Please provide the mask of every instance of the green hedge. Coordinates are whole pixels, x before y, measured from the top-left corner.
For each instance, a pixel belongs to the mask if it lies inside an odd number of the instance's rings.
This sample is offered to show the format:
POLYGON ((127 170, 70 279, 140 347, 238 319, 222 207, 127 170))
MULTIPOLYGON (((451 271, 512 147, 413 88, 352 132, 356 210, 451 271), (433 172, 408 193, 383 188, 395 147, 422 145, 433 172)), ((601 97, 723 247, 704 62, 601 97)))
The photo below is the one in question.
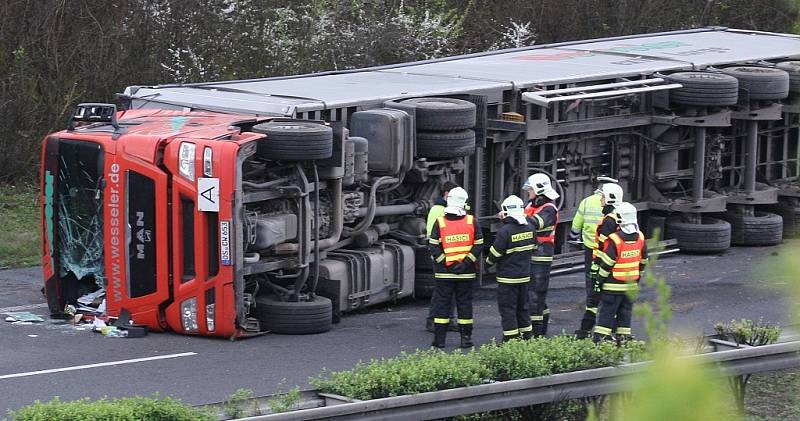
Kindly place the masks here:
POLYGON ((216 419, 210 415, 192 408, 176 399, 167 397, 162 399, 141 397, 125 398, 103 399, 92 401, 87 398, 75 401, 64 402, 57 397, 45 403, 38 402, 15 411, 9 411, 8 416, 10 421, 47 421, 51 420, 68 421, 208 421, 216 419))
POLYGON ((516 340, 503 344, 490 343, 465 353, 455 352, 451 354, 435 350, 419 350, 413 353, 403 353, 394 358, 377 360, 357 364, 353 369, 336 372, 326 371, 310 380, 311 384, 322 392, 332 393, 363 400, 433 391, 482 384, 488 382, 537 377, 586 369, 616 365, 622 362, 644 360, 645 348, 642 342, 631 342, 623 347, 618 347, 612 343, 595 344, 588 340, 577 340, 571 337, 560 336, 523 341, 516 340))

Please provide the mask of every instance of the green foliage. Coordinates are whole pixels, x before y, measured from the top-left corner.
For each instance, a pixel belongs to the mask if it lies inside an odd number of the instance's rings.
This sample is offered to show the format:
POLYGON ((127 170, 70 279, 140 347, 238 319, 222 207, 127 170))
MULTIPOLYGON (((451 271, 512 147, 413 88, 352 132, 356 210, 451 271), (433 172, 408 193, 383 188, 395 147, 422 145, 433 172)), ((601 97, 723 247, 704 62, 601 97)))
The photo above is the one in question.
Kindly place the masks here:
POLYGON ((718 322, 714 324, 714 328, 721 339, 730 341, 739 344, 745 344, 751 346, 761 346, 771 344, 777 342, 781 332, 781 328, 779 326, 766 323, 762 321, 754 322, 751 320, 743 319, 741 320, 733 320, 729 323, 718 322))
POLYGON ((0 268, 27 266, 40 263, 41 253, 39 230, 40 216, 38 192, 36 188, 31 186, 7 187, 0 186, 0 224, 3 228, 0 232, 0 268))
MULTIPOLYGON (((608 419, 619 420, 684 420, 737 419, 737 415, 728 408, 722 388, 717 378, 713 376, 708 367, 699 366, 695 360, 679 359, 680 354, 687 348, 700 348, 697 342, 690 342, 688 347, 668 336, 668 327, 672 317, 670 304, 671 290, 663 277, 656 276, 652 270, 648 270, 643 283, 646 287, 655 289, 656 299, 654 307, 648 303, 635 304, 635 314, 645 319, 645 330, 650 341, 647 345, 654 362, 644 372, 636 376, 633 391, 628 396, 620 395, 612 397, 614 404, 608 419)), ((657 258, 650 256, 649 268, 655 267, 657 258)), ((592 413, 588 419, 597 420, 597 413, 592 413)), ((658 238, 659 233, 655 233, 654 237, 658 238)))
POLYGON ((278 389, 279 396, 268 401, 268 404, 272 413, 280 413, 289 411, 300 402, 300 390, 298 385, 291 389, 286 394, 281 394, 286 381, 285 377, 279 384, 278 389))
MULTIPOLYGON (((669 330, 669 323, 672 318, 672 310, 669 302, 671 298, 672 294, 671 288, 666 284, 666 279, 655 275, 652 269, 646 271, 645 276, 640 282, 644 287, 655 290, 656 294, 656 301, 654 306, 649 303, 636 303, 634 307, 634 316, 643 318, 645 323, 645 329, 649 341, 648 343, 652 351, 668 346, 669 330)), ((656 246, 647 246, 650 254, 647 267, 652 268, 656 267, 657 257, 652 253, 659 250, 656 246)), ((657 244, 660 237, 660 231, 656 230, 649 244, 653 245, 657 244)), ((639 291, 634 291, 631 298, 635 299, 639 291)))
POLYGON ((351 370, 336 372, 324 372, 318 376, 310 379, 311 384, 323 392, 337 394, 363 400, 440 390, 480 384, 490 377, 490 371, 481 364, 474 351, 462 354, 458 352, 450 354, 435 350, 419 350, 411 354, 402 353, 397 357, 388 359, 372 360, 368 363, 359 363, 351 370))
MULTIPOLYGON (((745 344, 751 346, 761 346, 771 344, 777 342, 781 332, 781 328, 777 326, 763 323, 760 319, 757 323, 750 320, 743 319, 741 320, 733 320, 727 324, 719 322, 715 323, 714 327, 720 339, 726 340, 740 344, 745 344)), ((733 394, 740 413, 744 413, 745 398, 748 384, 752 374, 732 376, 729 379, 729 385, 733 394)))
POLYGON ((91 402, 88 398, 64 403, 57 397, 45 403, 37 401, 33 404, 15 411, 9 411, 8 416, 10 421, 39 421, 48 420, 71 421, 83 421, 87 420, 98 421, 211 421, 214 417, 196 410, 176 399, 168 397, 160 399, 156 396, 152 398, 139 397, 127 398, 102 399, 91 402))
POLYGON ((618 364, 622 362, 641 359, 644 355, 644 343, 634 341, 621 348, 611 344, 602 344, 597 346, 588 340, 576 340, 570 337, 563 336, 525 341, 515 340, 501 345, 493 343, 483 345, 479 349, 463 353, 457 352, 450 354, 435 350, 419 350, 411 354, 404 353, 393 359, 373 360, 369 363, 360 363, 350 370, 335 372, 324 372, 311 380, 311 384, 323 392, 337 394, 363 400, 433 391, 480 384, 488 381, 507 380, 534 377, 618 364))
POLYGON ((537 377, 592 368, 616 365, 627 360, 626 356, 636 361, 644 356, 644 343, 635 341, 628 343, 623 348, 611 343, 601 343, 596 345, 590 340, 579 340, 566 336, 559 336, 550 338, 541 338, 525 341, 513 341, 503 344, 490 343, 482 346, 478 353, 481 362, 491 370, 493 380, 506 380, 537 377))
POLYGON ((630 399, 619 399, 619 410, 611 414, 610 419, 617 420, 664 420, 701 421, 719 419, 736 420, 737 416, 728 406, 724 390, 719 381, 709 372, 709 368, 700 366, 690 360, 678 358, 676 354, 662 350, 648 369, 634 378, 634 392, 630 394, 630 399))
POLYGON ((223 411, 225 415, 231 418, 239 418, 246 415, 246 410, 245 405, 247 401, 254 398, 254 392, 250 389, 240 388, 226 399, 223 404, 223 411))

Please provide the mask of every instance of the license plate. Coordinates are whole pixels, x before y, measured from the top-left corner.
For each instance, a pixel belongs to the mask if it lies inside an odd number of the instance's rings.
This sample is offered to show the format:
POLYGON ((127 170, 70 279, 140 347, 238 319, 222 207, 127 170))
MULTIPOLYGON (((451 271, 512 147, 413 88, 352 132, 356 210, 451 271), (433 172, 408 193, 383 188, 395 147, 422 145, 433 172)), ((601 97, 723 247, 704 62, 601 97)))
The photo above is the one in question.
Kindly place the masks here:
POLYGON ((220 259, 223 265, 231 266, 230 243, 230 221, 220 221, 220 259))

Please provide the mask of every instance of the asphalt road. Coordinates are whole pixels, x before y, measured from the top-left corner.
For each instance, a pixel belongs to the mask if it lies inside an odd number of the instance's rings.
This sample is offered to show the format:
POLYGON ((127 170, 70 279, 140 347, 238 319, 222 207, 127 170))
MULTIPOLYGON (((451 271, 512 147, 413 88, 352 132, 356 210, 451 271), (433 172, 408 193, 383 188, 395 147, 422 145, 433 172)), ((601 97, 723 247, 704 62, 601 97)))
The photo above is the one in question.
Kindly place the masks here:
MULTIPOLYGON (((392 306, 384 306, 347 316, 328 333, 306 336, 268 335, 235 342, 170 334, 153 334, 137 339, 110 338, 50 321, 29 325, 0 322, 0 413, 55 396, 67 401, 84 397, 149 395, 174 396, 192 404, 219 402, 240 388, 251 388, 257 396, 278 392, 284 378, 283 391, 295 385, 308 388, 307 379, 324 369, 340 370, 352 367, 357 361, 391 356, 430 345, 431 335, 424 330, 427 301, 409 299, 392 306)), ((675 334, 694 335, 712 332, 713 322, 742 318, 758 319, 783 324, 788 323, 787 299, 777 285, 795 281, 774 270, 764 272, 762 262, 777 254, 790 252, 776 247, 761 248, 733 248, 724 255, 692 256, 677 254, 662 257, 654 270, 667 279, 673 291, 671 328, 675 334)), ((574 331, 582 314, 583 282, 581 273, 554 277, 548 302, 552 312, 551 333, 574 331)), ((33 305, 31 312, 46 316, 38 268, 0 271, 0 313, 9 307, 33 305)), ((480 344, 501 335, 493 288, 483 288, 476 294, 474 339, 480 344)), ((655 295, 652 290, 644 289, 640 302, 652 301, 655 295)), ((457 344, 457 334, 450 333, 448 340, 450 350, 457 344)), ((634 320, 634 334, 641 333, 642 322, 634 320)), ((799 257, 800 241, 789 242, 799 257)))

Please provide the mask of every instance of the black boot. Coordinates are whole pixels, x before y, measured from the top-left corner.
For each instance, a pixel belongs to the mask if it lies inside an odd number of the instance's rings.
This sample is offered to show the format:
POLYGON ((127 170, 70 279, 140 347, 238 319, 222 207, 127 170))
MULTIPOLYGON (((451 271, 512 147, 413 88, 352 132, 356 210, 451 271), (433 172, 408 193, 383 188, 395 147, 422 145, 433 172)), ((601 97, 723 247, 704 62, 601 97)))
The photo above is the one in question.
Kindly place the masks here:
POLYGON ((521 334, 521 338, 524 340, 529 340, 533 338, 534 337, 532 329, 531 331, 522 332, 521 334))
POLYGON ((472 325, 461 325, 460 330, 461 339, 460 346, 462 348, 470 348, 474 345, 471 338, 472 330, 472 325))
POLYGON ((520 335, 519 334, 515 335, 503 335, 502 343, 508 342, 514 339, 519 339, 520 337, 520 335))
POLYGON ((633 339, 632 335, 626 334, 616 334, 615 337, 616 342, 618 346, 623 346, 628 342, 632 341, 633 339))
POLYGON ((615 340, 612 336, 601 334, 594 332, 592 338, 594 343, 598 343, 604 341, 615 341, 615 340))
POLYGON ((434 325, 433 320, 432 318, 428 318, 427 320, 426 318, 426 330, 429 332, 434 333, 434 325))
POLYGON ((434 330, 434 339, 431 345, 432 347, 441 348, 445 348, 446 337, 448 325, 446 324, 442 324, 436 323, 434 330))
POLYGON ((543 323, 540 321, 535 321, 533 322, 532 323, 532 336, 535 338, 542 337, 544 334, 543 329, 543 323))
POLYGON ((586 310, 581 321, 580 330, 588 332, 591 332, 595 324, 596 316, 595 312, 590 311, 586 310))

